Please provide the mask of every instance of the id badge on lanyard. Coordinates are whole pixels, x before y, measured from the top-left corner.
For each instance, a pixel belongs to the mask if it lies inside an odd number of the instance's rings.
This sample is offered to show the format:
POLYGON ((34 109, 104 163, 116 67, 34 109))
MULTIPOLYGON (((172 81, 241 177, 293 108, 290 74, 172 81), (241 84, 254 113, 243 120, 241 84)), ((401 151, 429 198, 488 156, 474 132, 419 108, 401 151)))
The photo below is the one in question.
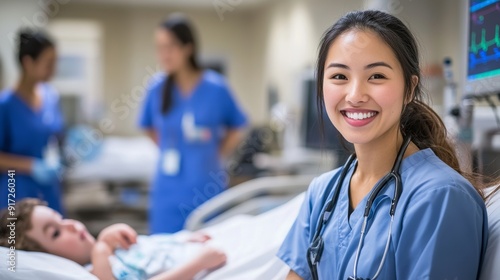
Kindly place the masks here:
POLYGON ((162 170, 165 175, 174 176, 178 174, 179 173, 181 156, 179 150, 174 148, 168 148, 163 152, 162 157, 162 170))
POLYGON ((166 146, 163 150, 161 154, 161 169, 164 175, 170 176, 174 176, 178 174, 180 170, 181 160, 181 154, 179 150, 179 138, 175 130, 173 130, 168 133, 170 139, 167 139, 166 146))

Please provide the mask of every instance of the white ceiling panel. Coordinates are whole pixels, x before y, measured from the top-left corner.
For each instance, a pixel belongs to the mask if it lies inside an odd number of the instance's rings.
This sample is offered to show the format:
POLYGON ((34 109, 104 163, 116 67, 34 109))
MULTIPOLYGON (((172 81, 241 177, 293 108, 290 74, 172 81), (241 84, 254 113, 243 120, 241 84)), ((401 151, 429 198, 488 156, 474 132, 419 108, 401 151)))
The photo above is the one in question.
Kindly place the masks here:
POLYGON ((77 3, 90 3, 95 4, 116 5, 139 6, 166 6, 164 7, 172 6, 179 7, 202 8, 214 8, 223 9, 226 7, 230 9, 233 8, 249 8, 261 5, 271 0, 72 0, 72 2, 77 3))

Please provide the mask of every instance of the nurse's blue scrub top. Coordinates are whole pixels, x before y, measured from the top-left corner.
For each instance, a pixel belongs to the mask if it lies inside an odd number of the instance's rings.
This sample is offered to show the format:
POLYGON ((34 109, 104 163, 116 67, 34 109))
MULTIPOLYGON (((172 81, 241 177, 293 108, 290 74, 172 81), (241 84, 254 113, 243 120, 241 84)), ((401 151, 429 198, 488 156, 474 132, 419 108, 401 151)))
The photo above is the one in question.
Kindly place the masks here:
POLYGON ((162 91, 166 78, 163 74, 154 78, 148 91, 139 123, 142 128, 155 130, 158 136, 160 157, 151 187, 149 213, 150 233, 170 233, 178 231, 183 228, 186 217, 199 205, 223 191, 226 187, 227 176, 219 160, 219 151, 221 142, 225 129, 232 129, 244 126, 247 122, 246 117, 235 101, 223 77, 213 71, 207 70, 202 73, 202 77, 189 97, 183 97, 176 86, 173 90, 173 105, 166 114, 162 114, 161 109, 163 95, 162 91), (186 114, 194 114, 194 122, 200 133, 199 139, 189 139, 183 129, 183 118, 186 114), (178 173, 172 174, 164 171, 166 155, 172 151, 176 151, 180 156, 178 173))
MULTIPOLYGON (((41 159, 51 136, 61 133, 63 128, 63 118, 59 106, 59 96, 54 88, 46 84, 40 84, 39 87, 42 98, 42 107, 36 111, 30 107, 16 94, 11 89, 0 93, 0 151, 4 153, 41 159)), ((15 178, 16 182, 15 193, 15 200, 18 201, 26 197, 38 198, 47 201, 49 207, 62 213, 62 208, 60 184, 43 185, 37 182, 28 174, 23 174, 16 171, 15 178)), ((5 171, 0 176, 0 190, 1 194, 0 207, 6 207, 8 202, 7 198, 9 193, 7 186, 7 176, 5 171)))
MULTIPOLYGON (((378 279, 476 279, 487 244, 487 218, 485 206, 481 198, 469 182, 439 159, 431 149, 424 149, 403 160, 401 170, 403 191, 395 213, 391 243, 385 263, 378 279)), ((341 189, 336 208, 322 235, 325 243, 323 254, 318 267, 319 279, 346 279, 353 274, 355 254, 359 241, 366 196, 348 218, 349 205, 348 188, 355 164, 352 164, 341 189)), ((280 249, 277 256, 287 264, 293 271, 306 280, 312 279, 307 262, 307 251, 317 227, 318 221, 324 207, 320 205, 327 185, 331 179, 338 180, 340 168, 322 175, 312 182, 297 218, 280 249)), ((380 263, 385 247, 390 218, 389 213, 394 187, 393 182, 379 194, 375 200, 370 211, 366 235, 358 263, 357 277, 372 278, 380 263)))

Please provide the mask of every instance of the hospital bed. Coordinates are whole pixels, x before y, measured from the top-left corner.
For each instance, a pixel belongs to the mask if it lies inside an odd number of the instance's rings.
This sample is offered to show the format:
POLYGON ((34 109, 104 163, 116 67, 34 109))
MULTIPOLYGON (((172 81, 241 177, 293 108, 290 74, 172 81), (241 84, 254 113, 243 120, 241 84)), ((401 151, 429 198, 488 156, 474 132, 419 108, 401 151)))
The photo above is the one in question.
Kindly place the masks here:
MULTIPOLYGON (((293 222, 298 212, 304 197, 302 193, 285 204, 265 213, 256 216, 248 215, 239 215, 228 219, 215 225, 208 227, 202 230, 212 236, 211 245, 224 250, 228 256, 228 260, 225 266, 208 274, 201 276, 195 280, 250 280, 265 279, 273 280, 284 279, 288 272, 288 267, 274 256, 277 251, 293 222)), ((44 253, 16 251, 16 273, 8 271, 8 249, 0 246, 0 279, 21 280, 31 279, 46 280, 96 280, 96 278, 79 265, 66 259, 44 253)), ((186 231, 177 233, 179 235, 185 234, 186 231)))
POLYGON ((102 146, 98 156, 90 161, 79 162, 68 170, 66 174, 66 180, 70 182, 76 182, 93 180, 96 181, 113 181, 117 182, 124 181, 148 181, 153 177, 158 156, 158 151, 156 145, 148 137, 105 137, 102 142, 102 146))
MULTIPOLYGON (((148 188, 149 182, 154 176, 158 154, 157 146, 148 137, 105 137, 102 142, 98 155, 90 161, 78 163, 66 173, 64 198, 68 213, 85 223, 92 234, 96 234, 104 227, 115 222, 126 222, 134 227, 139 233, 147 233, 146 219, 141 217, 145 216, 147 212, 148 188)), ((283 203, 306 189, 314 175, 264 177, 246 182, 230 189, 197 210, 191 216, 186 229, 193 230, 219 222, 238 214, 250 214, 255 215, 266 211, 283 203), (208 220, 216 214, 217 218, 208 220)), ((309 165, 309 174, 321 172, 323 168, 333 166, 332 159, 325 153, 313 153, 308 155, 303 151, 292 158, 286 155, 286 160, 280 161, 279 166, 291 165, 296 166, 305 171, 307 166, 306 162, 317 162, 317 165, 309 165), (301 161, 297 159, 299 155, 305 159, 301 161)))
POLYGON ((277 176, 257 178, 240 184, 227 190, 201 205, 190 214, 186 220, 185 229, 192 231, 216 224, 235 216, 243 214, 252 215, 258 215, 283 204, 299 194, 305 191, 314 177, 314 175, 292 175, 288 176, 277 176))
POLYGON ((76 163, 67 169, 64 178, 64 202, 67 214, 85 223, 91 233, 95 235, 108 225, 117 222, 125 222, 133 227, 141 234, 147 233, 148 229, 146 216, 147 212, 149 183, 154 174, 157 162, 158 150, 156 144, 146 137, 122 137, 110 136, 102 139, 95 155, 89 159, 76 163))

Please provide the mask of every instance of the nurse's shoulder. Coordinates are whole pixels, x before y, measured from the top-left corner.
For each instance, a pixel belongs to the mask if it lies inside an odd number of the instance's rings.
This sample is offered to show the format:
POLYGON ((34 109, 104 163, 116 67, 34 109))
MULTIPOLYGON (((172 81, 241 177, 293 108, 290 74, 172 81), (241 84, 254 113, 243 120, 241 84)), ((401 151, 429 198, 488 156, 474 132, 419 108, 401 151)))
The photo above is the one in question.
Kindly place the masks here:
POLYGON ((225 77, 221 74, 215 71, 210 69, 205 69, 207 70, 203 70, 203 77, 204 81, 208 83, 210 85, 216 87, 226 87, 227 85, 227 81, 225 77))
POLYGON ((4 112, 3 113, 3 115, 11 114, 9 112, 15 111, 15 106, 16 101, 15 100, 14 91, 10 89, 6 89, 0 92, 0 113, 4 112))
POLYGON ((328 186, 333 182, 333 186, 329 189, 329 193, 332 193, 334 187, 335 187, 341 173, 343 166, 322 174, 314 178, 311 182, 308 188, 307 192, 310 199, 315 200, 321 200, 326 194, 328 186))
POLYGON ((430 149, 426 149, 418 152, 408 158, 411 162, 410 166, 404 172, 403 179, 403 195, 410 197, 420 196, 423 195, 432 198, 434 194, 439 192, 454 193, 456 198, 460 197, 484 207, 484 203, 480 195, 474 188, 471 183, 456 171, 444 162, 430 149))
POLYGON ((3 104, 7 104, 12 101, 13 95, 14 94, 13 90, 9 89, 5 89, 5 90, 0 91, 0 105, 3 104))
POLYGON ((208 69, 204 70, 203 75, 204 88, 207 89, 207 92, 211 92, 214 94, 226 94, 230 92, 230 87, 228 82, 226 78, 222 75, 213 70, 208 69))
MULTIPOLYGON (((4 91, 0 91, 0 128, 4 126, 7 121, 8 117, 7 116, 11 114, 15 111, 15 109, 12 105, 14 95, 12 90, 2 90, 4 91)), ((3 137, 1 136, 1 132, 0 131, 0 137, 3 137)))

